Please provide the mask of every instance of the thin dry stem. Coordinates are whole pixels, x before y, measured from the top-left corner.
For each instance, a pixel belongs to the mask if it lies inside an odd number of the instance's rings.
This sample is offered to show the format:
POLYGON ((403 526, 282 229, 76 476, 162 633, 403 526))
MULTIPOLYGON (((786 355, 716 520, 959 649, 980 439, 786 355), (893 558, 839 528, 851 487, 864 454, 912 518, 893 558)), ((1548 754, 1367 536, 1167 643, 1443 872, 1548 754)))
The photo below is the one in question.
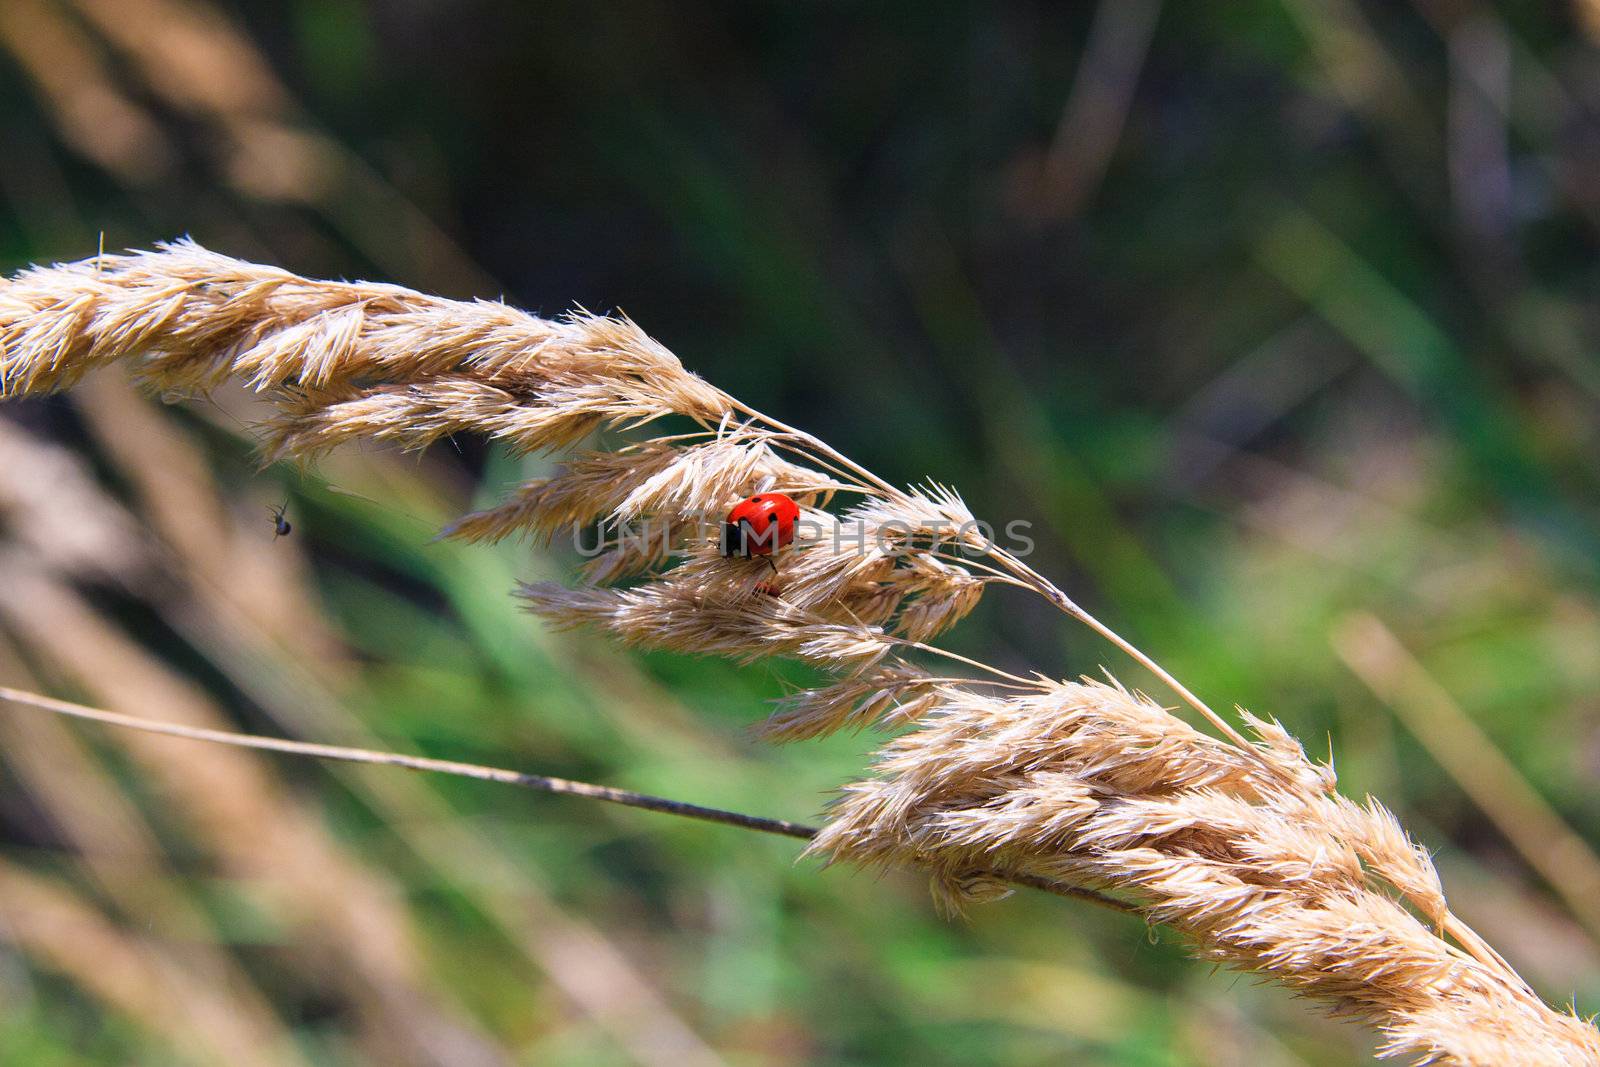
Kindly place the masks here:
MULTIPOLYGON (((1 700, 62 716, 171 737, 338 762, 394 767, 497 783, 555 795, 577 796, 627 807, 809 841, 819 836, 818 828, 782 819, 758 816, 570 779, 413 755, 276 738, 143 719, 7 687, 0 687, 1 700)), ((1137 914, 1138 909, 1110 896, 1067 883, 1031 875, 1020 875, 1008 881, 1071 899, 1077 899, 1119 912, 1137 914)))
POLYGON ((0 699, 74 718, 173 737, 340 762, 381 765, 437 773, 514 786, 544 793, 579 796, 625 806, 809 840, 817 829, 785 820, 748 815, 586 782, 441 759, 276 738, 146 720, 7 687, 0 687, 0 699))

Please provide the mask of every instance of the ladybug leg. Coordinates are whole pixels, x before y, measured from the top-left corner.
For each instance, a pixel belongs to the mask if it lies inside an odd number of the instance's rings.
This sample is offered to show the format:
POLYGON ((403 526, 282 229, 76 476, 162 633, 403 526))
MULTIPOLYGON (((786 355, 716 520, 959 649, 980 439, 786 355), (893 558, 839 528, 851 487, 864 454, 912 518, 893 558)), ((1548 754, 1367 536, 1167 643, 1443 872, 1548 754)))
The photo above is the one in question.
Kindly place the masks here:
POLYGON ((769 555, 764 555, 760 557, 768 566, 771 570, 774 576, 778 575, 778 570, 775 564, 769 555))

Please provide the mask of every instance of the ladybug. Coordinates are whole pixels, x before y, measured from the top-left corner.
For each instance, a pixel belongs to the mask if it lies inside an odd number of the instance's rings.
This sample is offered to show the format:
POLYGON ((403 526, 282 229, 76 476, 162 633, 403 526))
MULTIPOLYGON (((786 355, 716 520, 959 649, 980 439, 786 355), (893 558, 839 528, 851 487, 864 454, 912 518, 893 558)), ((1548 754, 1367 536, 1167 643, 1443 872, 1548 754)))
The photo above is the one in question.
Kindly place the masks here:
POLYGON ((782 493, 766 492, 749 497, 735 506, 729 513, 722 527, 719 549, 722 556, 742 558, 769 557, 778 549, 793 541, 800 512, 799 505, 790 497, 782 493))

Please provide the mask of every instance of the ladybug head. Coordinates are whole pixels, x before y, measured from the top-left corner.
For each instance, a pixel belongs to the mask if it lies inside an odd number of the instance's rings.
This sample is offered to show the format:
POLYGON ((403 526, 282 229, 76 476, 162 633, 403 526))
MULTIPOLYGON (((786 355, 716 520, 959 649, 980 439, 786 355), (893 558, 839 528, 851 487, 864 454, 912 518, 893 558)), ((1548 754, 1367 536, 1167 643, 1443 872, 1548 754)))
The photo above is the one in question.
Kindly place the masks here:
POLYGON ((745 525, 740 522, 724 522, 721 527, 719 538, 719 553, 726 558, 748 558, 750 554, 745 536, 745 525))
POLYGON ((743 518, 738 521, 722 523, 719 540, 719 551, 724 557, 745 558, 769 555, 786 540, 782 535, 782 528, 776 521, 769 519, 765 521, 743 518))

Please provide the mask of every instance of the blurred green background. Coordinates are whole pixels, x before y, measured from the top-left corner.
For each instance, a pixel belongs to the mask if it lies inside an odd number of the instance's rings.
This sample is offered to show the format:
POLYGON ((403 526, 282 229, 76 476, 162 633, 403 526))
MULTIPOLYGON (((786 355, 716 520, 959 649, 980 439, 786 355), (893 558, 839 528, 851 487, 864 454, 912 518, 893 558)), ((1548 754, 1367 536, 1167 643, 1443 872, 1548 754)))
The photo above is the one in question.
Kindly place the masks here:
MULTIPOLYGON (((1382 797, 1436 855, 1455 905, 1554 1003, 1600 1006, 1600 548, 1596 247, 1600 211, 1600 4, 1253 0, 1224 4, 495 3, 483 0, 0 0, 0 267, 69 259, 178 236, 311 275, 372 278, 544 311, 623 309, 703 375, 903 482, 931 475, 958 486, 980 516, 1035 522, 1035 564, 1212 702, 1277 715, 1319 756, 1331 744, 1347 792, 1382 797)), ((8 707, 0 719, 0 1064, 884 1064, 1325 1065, 1367 1062, 1372 1039, 1275 989, 1190 962, 1172 936, 1070 902, 1025 893, 952 922, 935 915, 919 878, 794 865, 795 843, 475 783, 339 768, 74 726, 8 707)), ((833 787, 861 772, 871 735, 769 749, 747 734, 792 672, 621 652, 594 635, 552 633, 514 609, 513 580, 571 573, 560 553, 433 543, 444 521, 542 468, 465 439, 418 457, 350 448, 315 466, 257 468, 247 427, 263 410, 242 392, 163 408, 109 373, 68 395, 0 411, 0 680, 142 715, 409 751, 584 778, 762 814, 814 820, 833 787), (286 500, 294 535, 274 541, 269 509, 286 500)), ((998 594, 953 639, 1001 665, 1151 680, 1040 605, 998 594)))

